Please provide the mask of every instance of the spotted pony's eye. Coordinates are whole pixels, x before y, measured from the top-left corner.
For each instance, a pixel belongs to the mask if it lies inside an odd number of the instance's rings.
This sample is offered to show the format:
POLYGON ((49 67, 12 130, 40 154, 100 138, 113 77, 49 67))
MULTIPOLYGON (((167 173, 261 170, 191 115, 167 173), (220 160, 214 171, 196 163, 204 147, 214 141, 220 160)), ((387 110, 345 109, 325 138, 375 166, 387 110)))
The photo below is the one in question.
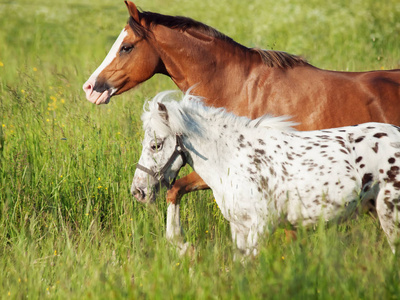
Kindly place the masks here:
POLYGON ((125 44, 127 45, 122 45, 121 49, 120 50, 120 54, 129 53, 133 50, 134 46, 135 45, 131 45, 125 44))
POLYGON ((157 141, 152 141, 150 145, 150 147, 153 152, 157 152, 161 150, 163 146, 163 142, 160 140, 155 140, 157 141))

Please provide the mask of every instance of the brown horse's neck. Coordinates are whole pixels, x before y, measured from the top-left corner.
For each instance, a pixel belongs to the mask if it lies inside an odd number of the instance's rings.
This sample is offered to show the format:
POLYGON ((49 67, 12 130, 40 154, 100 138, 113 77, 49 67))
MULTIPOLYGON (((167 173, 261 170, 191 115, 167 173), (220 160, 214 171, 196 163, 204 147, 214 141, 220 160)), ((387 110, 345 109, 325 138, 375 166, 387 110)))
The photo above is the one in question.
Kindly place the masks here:
MULTIPOLYGON (((237 82, 245 82, 252 68, 257 65, 263 64, 261 55, 257 52, 249 49, 237 43, 209 36, 203 33, 190 29, 184 32, 162 26, 155 26, 153 30, 155 45, 159 52, 165 68, 161 73, 168 75, 183 92, 194 86, 192 92, 205 98, 204 101, 208 104, 215 104, 215 106, 224 106, 218 103, 221 98, 225 99, 231 95, 227 93, 234 94, 243 88, 237 85, 237 91, 233 88, 229 89, 223 89, 224 81, 231 77, 234 72, 237 82), (216 95, 215 91, 220 91, 216 95), (208 103, 208 101, 213 101, 213 103, 208 103)), ((268 73, 268 68, 264 71, 268 73)))

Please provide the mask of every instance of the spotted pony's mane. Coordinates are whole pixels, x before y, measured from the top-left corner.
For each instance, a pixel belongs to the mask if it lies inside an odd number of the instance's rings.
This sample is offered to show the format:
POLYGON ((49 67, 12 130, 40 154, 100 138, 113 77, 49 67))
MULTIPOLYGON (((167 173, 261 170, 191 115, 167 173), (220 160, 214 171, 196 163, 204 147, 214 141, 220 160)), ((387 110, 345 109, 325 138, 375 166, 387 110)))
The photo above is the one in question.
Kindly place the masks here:
POLYGON ((199 22, 187 17, 162 15, 157 13, 145 11, 140 11, 139 14, 140 19, 144 19, 147 25, 145 28, 139 24, 131 17, 128 19, 128 23, 136 35, 142 38, 146 38, 154 25, 162 25, 174 29, 185 31, 189 29, 197 30, 204 34, 227 42, 249 51, 254 51, 259 53, 264 63, 269 67, 290 68, 297 66, 303 66, 308 64, 306 60, 298 56, 292 55, 282 51, 265 50, 258 48, 248 48, 236 42, 231 38, 227 36, 215 29, 203 23, 199 22))
POLYGON ((286 116, 274 117, 269 115, 265 115, 259 118, 252 120, 246 117, 240 117, 228 112, 223 108, 217 108, 205 106, 202 101, 201 97, 190 94, 190 91, 185 94, 181 101, 174 101, 173 95, 181 92, 173 91, 166 91, 158 94, 151 100, 146 102, 144 106, 144 112, 142 116, 143 125, 144 129, 151 128, 155 131, 163 135, 177 134, 179 135, 183 134, 189 136, 198 135, 202 135, 204 131, 202 125, 198 121, 199 119, 210 120, 212 119, 230 129, 237 128, 252 128, 256 127, 271 128, 286 131, 290 131, 295 130, 291 127, 299 124, 289 121, 290 116, 286 116), (168 125, 165 120, 166 116, 159 108, 159 102, 166 106, 168 125))

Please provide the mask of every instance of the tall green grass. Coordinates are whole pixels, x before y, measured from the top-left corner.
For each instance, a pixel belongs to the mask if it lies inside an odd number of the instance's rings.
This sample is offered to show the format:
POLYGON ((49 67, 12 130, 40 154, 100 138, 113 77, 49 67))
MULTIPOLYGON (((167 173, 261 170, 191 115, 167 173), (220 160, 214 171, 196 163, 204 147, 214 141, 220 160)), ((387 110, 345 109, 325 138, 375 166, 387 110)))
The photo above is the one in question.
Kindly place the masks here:
MULTIPOLYGON (((200 299, 219 298, 233 299, 262 298, 382 299, 399 298, 399 258, 392 255, 377 220, 365 216, 341 225, 322 226, 299 231, 297 241, 287 242, 283 228, 262 240, 259 255, 244 264, 234 261, 229 226, 219 212, 210 192, 199 192, 184 197, 181 211, 185 237, 194 246, 189 254, 181 258, 165 239, 166 203, 162 194, 154 206, 145 206, 134 201, 129 192, 135 166, 140 154, 142 133, 140 118, 143 102, 162 90, 176 88, 170 80, 161 76, 156 76, 132 92, 113 98, 110 105, 97 107, 86 101, 81 86, 102 60, 129 16, 122 1, 34 1, 0 1, 0 287, 0 299, 41 298, 82 299, 137 298, 163 299, 168 298, 200 299)), ((331 4, 321 0, 269 1, 169 1, 153 0, 136 4, 144 9, 174 15, 185 15, 207 23, 246 45, 281 50, 304 56, 314 65, 323 68, 349 71, 398 68, 400 64, 400 4, 396 1, 337 1, 331 4)))

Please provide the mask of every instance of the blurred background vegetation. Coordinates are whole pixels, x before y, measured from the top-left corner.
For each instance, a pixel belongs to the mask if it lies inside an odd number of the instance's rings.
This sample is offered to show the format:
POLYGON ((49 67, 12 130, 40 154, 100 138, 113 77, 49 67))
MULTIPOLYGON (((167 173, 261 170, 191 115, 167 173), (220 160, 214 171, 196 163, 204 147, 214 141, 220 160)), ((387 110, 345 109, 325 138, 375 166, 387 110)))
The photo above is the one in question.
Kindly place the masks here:
MULTIPOLYGON (((286 241, 283 227, 260 244, 260 255, 243 264, 232 260, 232 244, 228 225, 219 212, 210 191, 186 195, 181 209, 185 238, 195 246, 191 253, 181 258, 165 240, 165 217, 166 205, 162 194, 154 206, 146 206, 133 201, 129 189, 141 148, 142 131, 140 118, 143 102, 163 90, 176 88, 170 79, 157 75, 134 90, 112 99, 110 105, 96 106, 86 101, 81 86, 101 62, 126 22, 128 15, 123 1, 100 0, 80 1, 66 0, 61 2, 34 0, 30 1, 0 1, 0 298, 97 298, 188 298, 317 298, 330 299, 345 298, 380 299, 399 298, 399 265, 397 257, 392 255, 376 219, 365 217, 341 225, 321 226, 307 230, 299 230, 297 241, 286 241)), ((400 2, 395 0, 383 1, 362 0, 350 1, 293 0, 217 1, 176 1, 152 0, 135 3, 142 9, 166 14, 187 16, 212 26, 246 46, 280 50, 305 57, 313 65, 324 69, 353 71, 400 68, 400 2)))

